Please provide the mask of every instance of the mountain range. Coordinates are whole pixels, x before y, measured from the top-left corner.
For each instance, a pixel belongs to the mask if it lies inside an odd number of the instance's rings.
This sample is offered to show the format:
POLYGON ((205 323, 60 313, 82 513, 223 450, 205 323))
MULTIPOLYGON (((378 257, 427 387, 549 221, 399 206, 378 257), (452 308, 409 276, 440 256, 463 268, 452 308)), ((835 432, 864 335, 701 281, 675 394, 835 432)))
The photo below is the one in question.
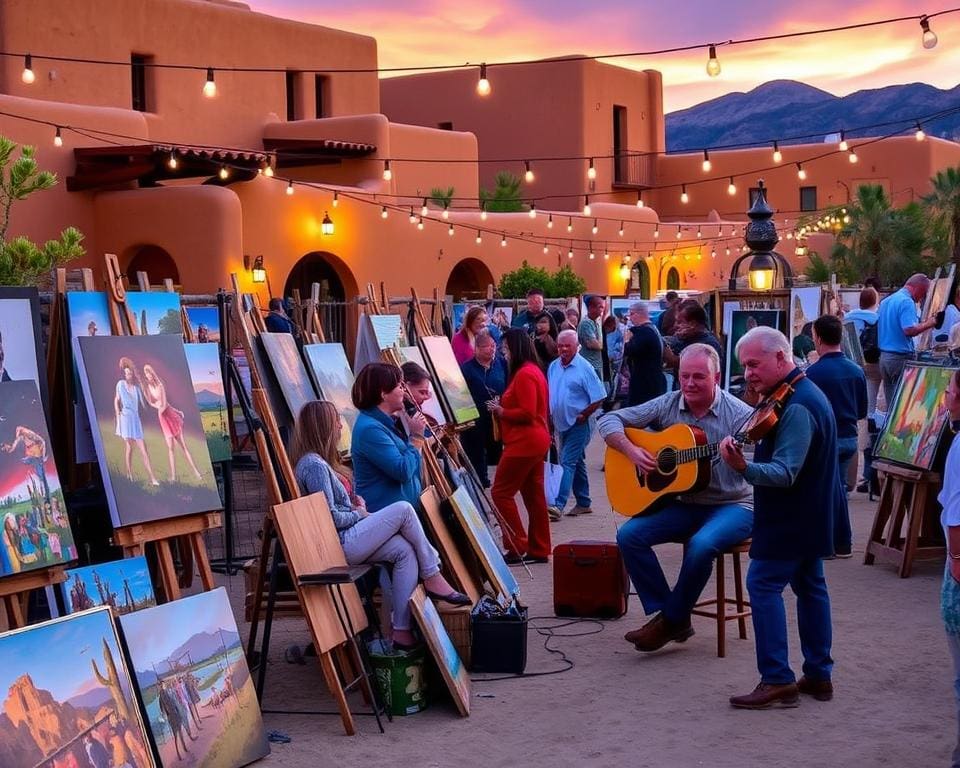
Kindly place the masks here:
MULTIPOLYGON (((224 647, 229 650, 240 646, 240 637, 238 633, 229 629, 224 629, 219 632, 200 632, 193 635, 173 651, 168 658, 178 661, 182 664, 188 664, 188 657, 195 663, 204 661, 222 652, 224 647)), ((136 669, 136 675, 139 686, 143 689, 155 683, 157 678, 157 670, 162 674, 168 672, 171 667, 168 660, 154 662, 154 669, 136 669)))
POLYGON ((735 92, 665 115, 667 151, 687 151, 730 145, 764 145, 776 139, 782 144, 822 142, 826 136, 843 128, 848 138, 882 135, 901 129, 905 132, 912 131, 918 118, 955 108, 954 114, 922 123, 927 135, 954 140, 960 139, 960 85, 946 91, 921 82, 860 91, 841 97, 800 82, 789 80, 773 80, 765 83, 748 92, 735 92), (888 127, 858 128, 902 120, 888 127), (792 141, 786 137, 806 137, 792 141))

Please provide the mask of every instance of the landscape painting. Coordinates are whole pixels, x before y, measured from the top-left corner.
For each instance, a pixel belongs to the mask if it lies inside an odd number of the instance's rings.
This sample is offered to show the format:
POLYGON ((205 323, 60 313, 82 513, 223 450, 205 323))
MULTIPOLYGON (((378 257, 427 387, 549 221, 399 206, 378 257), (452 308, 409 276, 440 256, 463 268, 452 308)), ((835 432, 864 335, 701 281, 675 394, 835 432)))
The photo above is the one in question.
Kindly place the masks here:
POLYGON ((33 381, 0 381, 0 537, 0 577, 72 561, 78 557, 51 446, 44 414, 36 385, 33 381))
POLYGON ((222 506, 181 337, 167 334, 154 336, 85 337, 76 340, 81 382, 88 416, 94 426, 93 435, 113 524, 117 527, 195 513, 219 510, 222 506))
POLYGON ((949 416, 943 407, 944 395, 956 368, 923 366, 907 364, 904 369, 892 405, 888 410, 887 417, 874 449, 874 458, 885 459, 927 470, 931 469, 949 416))
POLYGON ((173 334, 183 335, 183 328, 180 298, 179 294, 171 292, 145 292, 129 291, 126 295, 126 303, 128 308, 133 315, 141 335, 173 334))
POLYGON ((434 381, 439 385, 442 396, 447 405, 449 420, 457 424, 463 424, 479 419, 479 413, 453 352, 450 341, 444 336, 426 336, 419 339, 421 347, 434 381))
POLYGON ((41 338, 38 291, 34 288, 0 287, 0 381, 31 381, 36 383, 46 413, 47 387, 45 365, 45 355, 41 338))
POLYGON ((227 405, 220 365, 219 344, 212 343, 184 343, 184 349, 186 356, 196 401, 200 413, 211 461, 215 463, 232 460, 232 451, 228 423, 227 405))
POLYGON ((226 591, 221 588, 123 616, 119 621, 139 693, 147 714, 147 724, 158 750, 161 768, 238 768, 266 756, 269 752, 256 694, 226 591))
MULTIPOLYGON (((83 400, 76 361, 73 355, 72 339, 84 336, 110 336, 112 332, 107 294, 103 292, 69 292, 65 293, 71 348, 73 394, 75 401, 83 400)), ((75 456, 77 463, 96 462, 96 453, 92 437, 91 426, 86 416, 85 408, 74 405, 75 456)))
POLYGON ((510 568, 507 564, 484 519, 465 487, 459 486, 450 497, 451 504, 459 520, 471 543, 484 571, 497 591, 497 598, 503 606, 508 605, 513 597, 519 594, 519 585, 510 568))
POLYGON ((75 613, 101 606, 109 607, 115 617, 157 605, 155 595, 145 555, 100 564, 66 570, 67 581, 60 585, 64 596, 67 613, 75 613))
POLYGON ((378 347, 381 351, 405 344, 405 337, 403 330, 400 315, 367 315, 373 328, 378 347))
POLYGON ((274 333, 264 332, 259 335, 265 351, 275 374, 291 417, 295 420, 304 404, 317 399, 317 396, 303 362, 296 341, 290 333, 274 333))
POLYGON ((416 620, 460 714, 465 717, 469 715, 470 705, 470 680, 466 669, 450 637, 434 604, 427 596, 422 585, 418 585, 412 594, 409 601, 410 609, 416 620))
POLYGON ((125 659, 121 652, 109 608, 102 607, 0 635, 0 765, 4 768, 151 768, 155 765, 137 703, 125 659))
MULTIPOLYGON (((436 392, 435 385, 431 381, 431 396, 420 407, 426 415, 430 416, 436 420, 438 424, 442 425, 446 424, 446 418, 436 392)), ((399 347, 399 353, 402 363, 411 362, 415 362, 429 372, 429 368, 427 366, 422 353, 418 347, 414 346, 399 347)))
POLYGON ((220 341, 220 326, 219 309, 215 306, 190 306, 185 308, 193 336, 197 343, 216 343, 220 341))
POLYGON ((334 403, 339 413, 343 427, 338 449, 344 456, 350 453, 352 431, 359 412, 353 404, 351 394, 354 381, 354 376, 342 345, 338 343, 304 345, 304 351, 318 387, 321 398, 334 403))

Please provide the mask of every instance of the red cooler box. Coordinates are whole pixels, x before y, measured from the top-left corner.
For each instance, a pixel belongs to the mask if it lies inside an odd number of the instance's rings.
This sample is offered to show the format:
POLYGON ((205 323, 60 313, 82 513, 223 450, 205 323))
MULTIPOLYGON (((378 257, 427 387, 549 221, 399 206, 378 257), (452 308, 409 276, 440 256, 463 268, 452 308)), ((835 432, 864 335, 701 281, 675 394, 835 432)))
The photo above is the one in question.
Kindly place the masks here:
POLYGON ((626 614, 629 589, 629 579, 618 546, 611 542, 579 540, 557 545, 553 551, 554 600, 555 614, 561 616, 616 618, 626 614))

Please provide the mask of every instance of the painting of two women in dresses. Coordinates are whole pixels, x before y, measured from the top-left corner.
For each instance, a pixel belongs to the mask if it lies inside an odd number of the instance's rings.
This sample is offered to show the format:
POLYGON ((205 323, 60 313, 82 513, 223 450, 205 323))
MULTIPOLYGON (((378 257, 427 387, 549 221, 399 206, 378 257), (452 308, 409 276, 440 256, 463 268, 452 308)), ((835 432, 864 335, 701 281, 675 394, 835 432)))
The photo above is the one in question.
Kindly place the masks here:
POLYGON ((221 588, 120 617, 120 624, 136 681, 159 756, 162 768, 237 768, 265 756, 269 751, 263 729, 257 697, 244 656, 240 638, 225 590, 221 588))
POLYGON ((47 431, 45 418, 36 384, 32 381, 0 381, 0 525, 0 577, 75 560, 77 554, 47 431))
POLYGON ((120 526, 222 508, 181 337, 170 334, 152 336, 87 337, 78 339, 80 375, 88 415, 94 427, 94 439, 114 526, 120 526))
POLYGON ((109 610, 101 608, 8 633, 0 638, 0 765, 6 768, 153 768, 154 763, 123 655, 120 651, 109 610))

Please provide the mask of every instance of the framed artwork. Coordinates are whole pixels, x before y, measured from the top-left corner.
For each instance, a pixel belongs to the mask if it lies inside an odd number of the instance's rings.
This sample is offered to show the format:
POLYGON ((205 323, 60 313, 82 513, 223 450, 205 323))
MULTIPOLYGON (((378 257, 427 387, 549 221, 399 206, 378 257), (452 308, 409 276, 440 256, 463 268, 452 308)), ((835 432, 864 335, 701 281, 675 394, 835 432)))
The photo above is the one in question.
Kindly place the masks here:
POLYGON ((845 322, 843 325, 842 348, 844 355, 858 365, 862 367, 865 363, 863 351, 858 332, 853 322, 845 322))
MULTIPOLYGON (((443 409, 439 401, 434 383, 431 381, 431 397, 423 403, 421 407, 424 412, 435 419, 438 424, 442 425, 446 424, 446 418, 443 412, 443 409)), ((429 368, 427 366, 422 353, 418 347, 414 346, 399 347, 399 354, 402 363, 409 362, 415 362, 429 372, 429 368)))
POLYGON ((66 570, 67 580, 60 586, 68 614, 77 613, 95 607, 108 606, 115 617, 156 605, 156 599, 145 556, 138 556, 105 563, 66 570))
POLYGON ((780 310, 754 309, 752 310, 732 310, 730 326, 727 335, 727 345, 725 358, 726 366, 725 380, 728 387, 743 375, 743 369, 735 354, 736 345, 743 336, 753 327, 764 326, 780 330, 782 329, 782 317, 784 313, 780 310))
POLYGON ((431 372, 434 382, 438 385, 441 402, 446 404, 448 420, 456 424, 462 424, 479 419, 479 411, 473 399, 453 352, 450 340, 443 336, 424 336, 419 339, 420 347, 428 364, 427 370, 431 372))
MULTIPOLYGON (((822 288, 818 285, 816 286, 791 289, 790 298, 790 321, 789 338, 791 342, 799 334, 806 323, 815 321, 821 313, 822 288)), ((780 328, 786 334, 786 328, 780 328)))
MULTIPOLYGON (((951 264, 948 276, 935 279, 931 283, 924 306, 921 321, 934 316, 945 309, 950 301, 950 294, 952 286, 955 266, 951 264)), ((934 330, 930 329, 921 333, 916 340, 916 350, 921 351, 929 349, 933 342, 934 330)))
POLYGON ((928 470, 932 468, 948 419, 947 413, 943 407, 943 399, 951 377, 957 369, 945 367, 923 366, 908 363, 904 369, 892 404, 888 409, 886 421, 874 448, 874 457, 928 470))
POLYGON ((77 404, 82 398, 77 362, 74 356, 72 343, 74 339, 87 336, 112 336, 111 321, 107 294, 103 292, 67 292, 65 295, 71 347, 72 372, 74 407, 75 460, 79 463, 91 463, 96 461, 96 454, 90 422, 87 418, 85 407, 77 404))
POLYGON ((421 583, 416 587, 409 600, 410 609, 422 633, 461 716, 469 717, 470 701, 470 680, 464 665, 452 642, 432 601, 428 599, 421 583))
POLYGON ((259 705, 227 594, 223 587, 119 617, 119 623, 137 688, 147 716, 147 725, 157 749, 160 768, 238 768, 266 756, 270 750, 263 727, 259 705))
POLYGON ((184 308, 194 337, 198 343, 219 343, 221 333, 219 311, 217 306, 189 306, 184 308))
POLYGON ((519 584, 508 566, 485 521, 466 489, 460 485, 450 497, 451 504, 467 535, 484 571, 497 592, 497 597, 502 605, 507 605, 519 592, 519 584))
POLYGON ((183 327, 180 298, 179 294, 171 292, 147 292, 129 291, 126 295, 126 305, 133 315, 142 335, 174 334, 183 335, 183 327))
POLYGON ((453 333, 457 332, 462 326, 468 307, 468 303, 458 302, 452 305, 452 313, 453 333))
POLYGON ((228 461, 232 459, 232 449, 229 431, 227 406, 220 364, 220 352, 218 343, 184 343, 184 347, 197 406, 199 410, 210 456, 212 463, 228 461))
POLYGON ((359 412, 352 403, 352 390, 354 376, 341 343, 307 344, 303 349, 322 398, 334 403, 340 415, 342 426, 341 438, 337 449, 346 456, 350 452, 352 432, 359 412))
POLYGON ((47 414, 48 394, 46 376, 46 361, 41 332, 38 290, 31 287, 0 287, 0 382, 11 381, 34 381, 39 391, 44 413, 47 414))
POLYGON ((317 399, 317 395, 303 362, 295 339, 288 333, 273 333, 265 332, 260 334, 260 339, 274 372, 291 417, 295 421, 301 409, 306 403, 317 399))
POLYGON ((127 765, 131 768, 154 768, 155 764, 125 659, 120 647, 109 608, 102 607, 13 631, 0 636, 0 710, 5 713, 0 719, 0 764, 6 768, 47 768, 127 765))
POLYGON ((44 413, 36 385, 33 381, 0 381, 0 526, 0 577, 76 560, 77 552, 51 447, 44 413))
POLYGON ((181 336, 165 334, 152 336, 85 337, 76 340, 81 381, 88 417, 94 426, 93 436, 114 527, 221 509, 222 507, 181 336))
POLYGON ((489 313, 490 318, 492 323, 502 330, 505 330, 511 327, 514 311, 514 307, 495 307, 489 313))

